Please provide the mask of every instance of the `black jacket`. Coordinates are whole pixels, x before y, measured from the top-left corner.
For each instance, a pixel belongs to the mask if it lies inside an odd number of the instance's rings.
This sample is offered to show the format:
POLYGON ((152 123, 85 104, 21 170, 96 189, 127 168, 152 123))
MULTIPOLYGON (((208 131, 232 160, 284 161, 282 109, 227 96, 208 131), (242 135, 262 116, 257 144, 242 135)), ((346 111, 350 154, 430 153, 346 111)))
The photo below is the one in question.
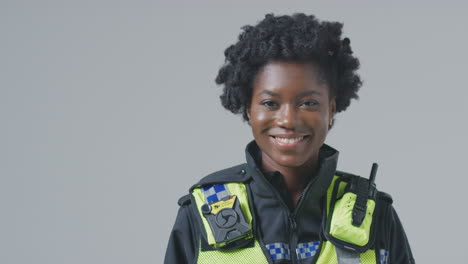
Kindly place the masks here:
MULTIPOLYGON (((321 240, 322 208, 326 191, 334 175, 346 173, 335 171, 339 152, 324 144, 320 150, 319 157, 319 165, 315 177, 310 181, 294 210, 287 202, 285 190, 280 173, 263 173, 258 165, 261 159, 261 152, 255 142, 253 141, 247 145, 246 152, 247 163, 213 173, 202 179, 197 185, 214 184, 227 181, 243 181, 247 186, 254 216, 253 228, 255 236, 266 254, 269 254, 266 248, 272 245, 278 245, 294 249, 306 245, 310 242, 321 240)), ((202 249, 211 249, 201 235, 200 226, 195 209, 190 199, 190 195, 186 195, 179 200, 180 207, 175 224, 171 233, 165 257, 165 264, 182 263, 195 263, 200 245, 200 240, 202 249)), ((390 195, 380 192, 377 196, 377 203, 381 204, 378 220, 375 250, 381 254, 381 263, 401 264, 414 263, 410 247, 403 228, 393 207, 390 195)), ((299 255, 294 254, 296 250, 290 250, 290 259, 270 257, 271 263, 295 263, 299 255)), ((301 258, 299 263, 313 263, 314 257, 301 258)))

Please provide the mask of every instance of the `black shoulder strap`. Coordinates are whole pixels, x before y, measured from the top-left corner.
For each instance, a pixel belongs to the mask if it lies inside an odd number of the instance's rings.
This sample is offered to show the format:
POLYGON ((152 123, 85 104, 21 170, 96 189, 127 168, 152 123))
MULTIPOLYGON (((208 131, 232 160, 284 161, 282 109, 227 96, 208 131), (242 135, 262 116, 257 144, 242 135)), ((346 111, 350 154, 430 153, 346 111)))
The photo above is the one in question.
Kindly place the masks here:
POLYGON ((353 209, 352 216, 352 224, 359 227, 362 223, 365 217, 367 209, 367 201, 369 198, 375 201, 376 197, 375 198, 376 187, 374 183, 378 166, 377 163, 373 163, 371 171, 370 178, 366 179, 361 177, 354 177, 351 182, 351 189, 357 196, 355 204, 353 209))
POLYGON ((351 191, 355 193, 357 197, 354 206, 352 213, 352 225, 360 227, 365 217, 367 209, 367 201, 369 197, 369 181, 361 177, 352 178, 351 185, 351 191))

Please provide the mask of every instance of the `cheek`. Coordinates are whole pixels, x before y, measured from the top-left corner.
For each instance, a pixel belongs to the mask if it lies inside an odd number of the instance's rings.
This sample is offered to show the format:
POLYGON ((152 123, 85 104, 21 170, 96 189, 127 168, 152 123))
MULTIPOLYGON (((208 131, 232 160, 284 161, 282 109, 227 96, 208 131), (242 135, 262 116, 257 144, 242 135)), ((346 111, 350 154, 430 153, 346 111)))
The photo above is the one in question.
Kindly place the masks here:
POLYGON ((270 114, 266 111, 263 111, 255 107, 252 107, 250 113, 250 123, 251 125, 253 130, 256 131, 260 130, 268 123, 271 118, 270 114))
POLYGON ((321 127, 323 126, 328 127, 329 121, 329 109, 328 107, 324 107, 320 109, 320 110, 315 116, 315 121, 314 119, 315 124, 317 127, 321 127))
POLYGON ((255 120, 259 122, 260 122, 264 121, 267 117, 267 115, 266 111, 264 111, 257 106, 251 108, 251 119, 255 120))
POLYGON ((327 116, 328 115, 320 114, 312 114, 314 115, 309 115, 304 119, 307 127, 313 130, 316 135, 320 137, 324 137, 327 134, 328 130, 329 120, 327 116))

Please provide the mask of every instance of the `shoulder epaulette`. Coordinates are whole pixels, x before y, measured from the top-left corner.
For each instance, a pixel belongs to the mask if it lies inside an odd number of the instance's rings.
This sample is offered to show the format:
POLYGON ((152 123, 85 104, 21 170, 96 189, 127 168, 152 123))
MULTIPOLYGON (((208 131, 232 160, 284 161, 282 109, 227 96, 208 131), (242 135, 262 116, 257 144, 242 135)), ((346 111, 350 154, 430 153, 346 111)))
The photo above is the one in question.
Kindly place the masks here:
POLYGON ((387 193, 379 191, 377 194, 377 198, 380 200, 386 201, 387 202, 391 204, 393 201, 393 199, 391 195, 387 193))
MULTIPOLYGON (((391 204, 393 201, 393 199, 391 195, 387 193, 379 191, 378 190, 376 198, 379 200, 381 200, 391 204)), ((359 176, 346 172, 336 170, 336 175, 341 176, 348 176, 357 177, 359 176)))
POLYGON ((185 195, 180 198, 179 197, 178 204, 180 206, 182 206, 190 204, 191 201, 190 194, 186 194, 188 195, 185 195))
POLYGON ((211 185, 218 184, 222 184, 230 182, 245 182, 250 179, 250 175, 246 174, 245 164, 242 164, 235 166, 212 173, 208 175, 203 178, 196 184, 191 187, 190 192, 195 187, 211 185))
POLYGON ((357 177, 357 175, 350 173, 342 171, 336 170, 335 174, 339 176, 352 176, 357 177))

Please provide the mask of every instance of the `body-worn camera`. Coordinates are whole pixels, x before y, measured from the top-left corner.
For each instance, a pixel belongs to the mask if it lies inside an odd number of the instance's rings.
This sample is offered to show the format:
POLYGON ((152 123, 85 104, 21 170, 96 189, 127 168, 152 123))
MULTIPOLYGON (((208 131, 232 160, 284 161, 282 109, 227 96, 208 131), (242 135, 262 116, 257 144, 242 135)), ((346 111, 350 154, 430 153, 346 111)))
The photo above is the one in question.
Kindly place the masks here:
POLYGON ((209 224, 216 243, 215 247, 219 247, 221 248, 236 241, 248 238, 251 234, 251 230, 245 218, 240 206, 239 201, 235 195, 233 196, 229 196, 219 201, 209 204, 205 204, 200 208, 203 214, 209 224))

